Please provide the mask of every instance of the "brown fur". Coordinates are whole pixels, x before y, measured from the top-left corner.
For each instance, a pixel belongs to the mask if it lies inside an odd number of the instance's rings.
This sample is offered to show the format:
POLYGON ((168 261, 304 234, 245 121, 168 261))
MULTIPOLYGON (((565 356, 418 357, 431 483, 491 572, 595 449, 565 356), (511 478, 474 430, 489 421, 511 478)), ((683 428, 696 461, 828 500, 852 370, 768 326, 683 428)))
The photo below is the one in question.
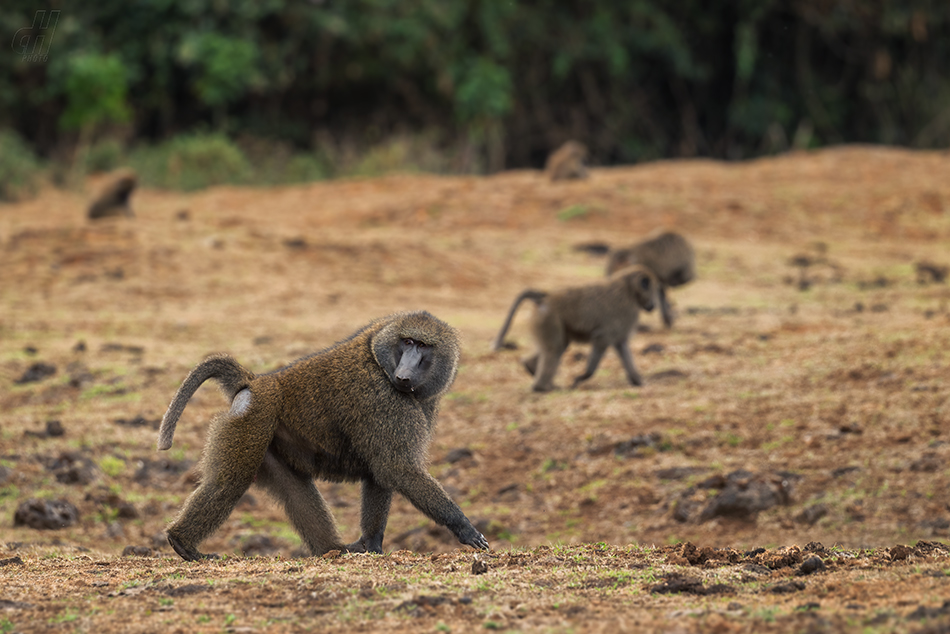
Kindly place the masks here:
POLYGON ((637 325, 640 309, 652 310, 656 302, 657 279, 646 267, 637 265, 619 271, 607 280, 587 286, 571 288, 551 293, 528 289, 516 298, 494 343, 494 350, 500 349, 515 312, 522 301, 529 298, 536 304, 531 324, 538 351, 523 360, 525 367, 535 378, 531 389, 542 392, 554 389, 553 380, 561 357, 571 341, 591 343, 592 347, 585 372, 574 379, 572 387, 589 378, 594 374, 604 353, 609 346, 613 347, 620 357, 629 381, 632 385, 643 385, 643 380, 635 366, 629 347, 629 338, 637 325))
POLYGON ((88 218, 92 220, 123 215, 131 217, 135 215, 130 206, 130 198, 137 184, 137 177, 132 171, 121 171, 100 193, 91 204, 88 211, 88 218))
POLYGON ((587 177, 588 173, 584 163, 588 155, 588 151, 585 145, 576 141, 568 141, 548 156, 545 167, 545 174, 553 181, 572 179, 582 179, 587 177))
POLYGON ((162 421, 158 449, 170 449, 176 422, 192 394, 207 378, 216 378, 232 405, 230 411, 212 420, 201 462, 202 481, 166 532, 171 545, 186 561, 201 558, 197 546, 226 520, 240 497, 254 481, 281 502, 292 524, 315 556, 334 549, 380 552, 393 492, 399 492, 431 519, 449 528, 462 543, 486 550, 489 545, 426 469, 426 453, 434 429, 439 401, 455 379, 459 355, 458 332, 426 312, 399 313, 373 322, 336 345, 268 374, 254 375, 227 355, 213 355, 197 366, 182 383, 162 421), (332 481, 362 481, 362 535, 358 541, 344 546, 326 503, 314 485, 314 478, 332 481))
POLYGON ((665 326, 671 327, 675 318, 667 298, 666 291, 667 287, 676 287, 692 281, 695 277, 695 253, 693 247, 685 237, 678 233, 670 231, 663 231, 655 234, 651 237, 628 248, 615 250, 610 253, 606 271, 608 276, 625 267, 635 264, 640 264, 650 269, 656 276, 659 282, 658 294, 661 312, 665 326))

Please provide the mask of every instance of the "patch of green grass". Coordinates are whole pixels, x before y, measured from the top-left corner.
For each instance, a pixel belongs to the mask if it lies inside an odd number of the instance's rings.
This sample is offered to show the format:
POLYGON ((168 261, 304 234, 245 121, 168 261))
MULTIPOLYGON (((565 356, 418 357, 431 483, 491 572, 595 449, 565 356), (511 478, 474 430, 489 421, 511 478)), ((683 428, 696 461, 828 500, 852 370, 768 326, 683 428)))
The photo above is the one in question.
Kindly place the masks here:
POLYGON ((589 212, 588 206, 580 205, 572 205, 563 209, 556 214, 559 221, 568 221, 572 219, 585 217, 589 212))
POLYGON ((124 473, 126 466, 125 461, 114 456, 106 455, 100 460, 99 465, 103 472, 114 478, 124 473))
POLYGON ((49 625, 55 624, 68 623, 74 621, 78 619, 80 615, 78 613, 68 610, 67 611, 48 620, 49 625))
POLYGON ((15 624, 8 619, 4 618, 0 620, 0 632, 5 633, 13 632, 16 628, 15 624))

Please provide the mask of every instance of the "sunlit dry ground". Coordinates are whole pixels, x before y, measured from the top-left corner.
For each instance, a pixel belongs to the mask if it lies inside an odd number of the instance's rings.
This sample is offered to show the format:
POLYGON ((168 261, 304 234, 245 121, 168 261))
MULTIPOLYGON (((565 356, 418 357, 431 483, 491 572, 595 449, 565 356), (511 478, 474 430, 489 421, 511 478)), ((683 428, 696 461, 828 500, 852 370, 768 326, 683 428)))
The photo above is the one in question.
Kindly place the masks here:
MULTIPOLYGON (((585 182, 550 184, 534 171, 485 177, 397 176, 264 190, 220 188, 190 195, 145 190, 134 195, 135 219, 91 224, 83 217, 90 192, 49 191, 35 200, 0 209, 0 631, 39 631, 51 627, 127 632, 116 615, 134 614, 141 631, 308 628, 425 631, 438 628, 777 631, 863 629, 886 631, 950 626, 947 537, 950 532, 947 362, 950 286, 917 277, 917 262, 950 265, 950 155, 856 147, 736 164, 690 161, 598 170, 585 182), (171 452, 156 452, 154 427, 184 374, 209 351, 228 351, 254 371, 267 371, 334 342, 376 316, 422 307, 461 329, 465 341, 460 375, 443 406, 430 469, 486 534, 495 548, 484 576, 471 574, 472 555, 400 498, 393 508, 383 557, 300 558, 299 542, 276 507, 255 488, 203 549, 229 555, 224 561, 185 564, 165 545, 160 532, 192 488, 207 420, 227 404, 212 385, 202 388, 185 411, 171 452), (698 281, 671 293, 680 318, 669 332, 649 313, 631 346, 647 386, 629 387, 615 355, 582 388, 535 396, 517 359, 530 348, 525 307, 509 336, 521 349, 492 353, 489 345, 515 295, 525 287, 551 288, 599 280, 606 260, 574 248, 594 241, 626 246, 661 225, 683 231, 698 247, 698 281), (31 498, 67 500, 79 509, 78 524, 52 532, 12 525, 17 506, 31 498), (37 362, 53 365, 56 373, 37 381, 16 383, 37 362), (675 574, 698 583, 670 595, 655 589, 675 574), (687 541, 717 557, 685 557, 681 543, 687 541), (799 575, 810 555, 821 558, 827 569, 799 575), (155 549, 150 557, 121 558, 128 546, 155 549), (63 436, 45 435, 49 421, 60 421, 63 436), (804 270, 790 263, 798 255, 815 262, 804 270)), ((346 539, 358 531, 358 485, 323 485, 346 539)), ((557 379, 563 387, 583 368, 583 346, 568 350, 557 379)))

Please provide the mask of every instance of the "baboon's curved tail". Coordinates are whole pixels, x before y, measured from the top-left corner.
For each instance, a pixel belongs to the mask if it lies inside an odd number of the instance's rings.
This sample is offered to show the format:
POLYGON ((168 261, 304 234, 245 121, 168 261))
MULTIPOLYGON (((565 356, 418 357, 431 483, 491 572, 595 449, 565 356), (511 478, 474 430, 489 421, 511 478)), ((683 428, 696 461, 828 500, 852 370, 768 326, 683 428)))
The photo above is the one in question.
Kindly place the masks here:
POLYGON ((246 388, 255 377, 253 373, 246 369, 230 356, 225 354, 217 354, 208 357, 200 363, 189 373, 176 393, 163 417, 159 431, 158 450, 166 450, 171 447, 176 424, 191 397, 207 379, 216 379, 230 401, 240 391, 246 388))
POLYGON ((547 296, 547 292, 530 289, 526 289, 519 294, 512 305, 504 323, 493 344, 493 351, 501 350, 504 342, 504 338, 516 312, 521 302, 527 299, 533 300, 536 304, 540 304, 547 296))

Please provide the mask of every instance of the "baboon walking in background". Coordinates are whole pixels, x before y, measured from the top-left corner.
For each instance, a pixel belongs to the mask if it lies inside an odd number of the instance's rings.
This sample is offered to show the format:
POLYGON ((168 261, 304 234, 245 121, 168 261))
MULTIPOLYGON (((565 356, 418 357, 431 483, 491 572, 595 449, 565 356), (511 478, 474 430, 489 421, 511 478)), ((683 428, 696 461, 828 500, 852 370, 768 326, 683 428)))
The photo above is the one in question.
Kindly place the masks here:
POLYGON ((123 215, 130 217, 134 215, 130 205, 130 198, 137 184, 137 176, 130 170, 122 170, 100 193, 91 204, 88 211, 88 218, 92 220, 123 215))
POLYGON ((658 294, 662 317, 667 328, 671 327, 674 321, 674 315, 667 299, 666 288, 680 286, 695 279, 695 253, 692 246, 685 237, 678 233, 670 231, 664 231, 653 236, 628 248, 610 251, 606 272, 608 276, 625 267, 635 264, 644 265, 655 274, 659 283, 658 294))
POLYGON ((184 380, 162 420, 158 449, 170 449, 177 420, 193 394, 206 379, 217 379, 231 404, 230 411, 212 420, 201 462, 201 482, 167 530, 168 541, 184 560, 203 558, 196 547, 225 521, 244 492, 256 481, 282 504, 292 525, 315 556, 334 549, 380 553, 393 492, 398 492, 431 519, 450 529, 463 544, 486 550, 490 545, 426 469, 426 452, 432 436, 440 399, 455 379, 459 355, 458 334, 453 328, 424 311, 395 314, 370 323, 342 342, 266 375, 255 375, 226 355, 213 355, 198 365, 184 380), (358 541, 344 546, 326 503, 312 481, 316 478, 332 481, 362 481, 361 535, 358 541))
POLYGON ((635 366, 629 346, 629 338, 637 324, 640 309, 651 311, 655 305, 658 285, 655 277, 647 268, 637 265, 619 271, 607 280, 587 286, 570 288, 552 293, 530 289, 523 291, 515 300, 493 345, 495 351, 502 347, 504 337, 521 302, 528 299, 535 303, 531 326, 537 348, 536 352, 523 360, 524 366, 535 378, 532 389, 541 392, 554 389, 553 380, 561 357, 571 342, 590 342, 592 347, 585 372, 573 379, 572 388, 593 375, 607 347, 613 347, 621 359, 629 382, 634 385, 643 385, 643 380, 635 366))
POLYGON ((588 173, 584 163, 588 154, 587 148, 584 144, 572 140, 565 143, 548 157, 545 167, 545 174, 553 181, 571 179, 582 179, 587 177, 588 173))

